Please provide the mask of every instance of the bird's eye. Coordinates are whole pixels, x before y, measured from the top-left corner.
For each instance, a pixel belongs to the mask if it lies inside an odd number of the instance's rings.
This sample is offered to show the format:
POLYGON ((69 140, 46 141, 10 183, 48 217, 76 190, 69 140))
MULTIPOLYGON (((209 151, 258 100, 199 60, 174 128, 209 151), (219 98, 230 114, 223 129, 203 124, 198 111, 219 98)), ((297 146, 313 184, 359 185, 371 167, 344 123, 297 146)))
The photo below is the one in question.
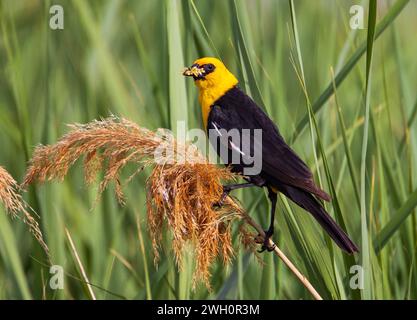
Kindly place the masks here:
POLYGON ((214 69, 214 65, 212 64, 207 64, 207 70, 209 71, 213 71, 214 69))

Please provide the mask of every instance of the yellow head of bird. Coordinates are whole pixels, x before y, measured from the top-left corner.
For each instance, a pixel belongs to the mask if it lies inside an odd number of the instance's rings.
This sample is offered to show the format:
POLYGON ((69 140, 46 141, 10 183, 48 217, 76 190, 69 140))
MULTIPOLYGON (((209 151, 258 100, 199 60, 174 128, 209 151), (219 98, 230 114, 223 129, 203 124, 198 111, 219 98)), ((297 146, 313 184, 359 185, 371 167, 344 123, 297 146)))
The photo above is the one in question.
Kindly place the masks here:
POLYGON ((206 57, 195 60, 192 66, 183 70, 183 75, 193 77, 195 81, 195 83, 199 90, 199 101, 201 106, 204 126, 207 127, 208 116, 212 105, 228 91, 237 85, 238 81, 234 75, 226 68, 222 61, 218 59, 210 57, 206 57))
POLYGON ((226 68, 222 61, 218 59, 211 57, 206 57, 195 60, 192 66, 187 68, 183 72, 183 76, 192 76, 195 81, 196 86, 201 90, 214 89, 223 89, 223 88, 227 90, 236 85, 238 81, 234 75, 226 68))

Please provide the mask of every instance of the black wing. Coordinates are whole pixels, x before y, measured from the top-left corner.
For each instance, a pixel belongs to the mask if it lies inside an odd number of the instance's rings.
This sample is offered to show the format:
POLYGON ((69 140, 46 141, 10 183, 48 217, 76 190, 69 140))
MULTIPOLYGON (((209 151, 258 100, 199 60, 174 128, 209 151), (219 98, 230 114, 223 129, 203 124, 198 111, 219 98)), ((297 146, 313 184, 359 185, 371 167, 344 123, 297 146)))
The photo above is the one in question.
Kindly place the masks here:
MULTIPOLYGON (((251 146, 251 154, 253 154, 253 145, 260 144, 262 147, 262 171, 261 176, 267 180, 272 185, 277 187, 282 184, 293 186, 312 193, 325 200, 331 199, 327 194, 315 185, 312 178, 312 174, 307 166, 285 142, 283 138, 280 134, 277 127, 264 112, 253 100, 237 87, 235 87, 227 92, 223 97, 216 101, 210 112, 207 125, 207 129, 217 130, 223 129, 228 131, 232 129, 262 129, 262 141, 256 141, 256 137, 252 136, 255 141, 251 146)), ((236 146, 227 146, 236 149, 236 146)))

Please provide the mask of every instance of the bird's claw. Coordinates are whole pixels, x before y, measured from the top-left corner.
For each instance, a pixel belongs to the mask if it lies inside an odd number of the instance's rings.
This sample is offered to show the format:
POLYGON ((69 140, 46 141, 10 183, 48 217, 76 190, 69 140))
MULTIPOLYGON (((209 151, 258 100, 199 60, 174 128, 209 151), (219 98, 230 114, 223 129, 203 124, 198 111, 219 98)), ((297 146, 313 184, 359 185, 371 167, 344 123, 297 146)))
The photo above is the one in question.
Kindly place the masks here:
POLYGON ((222 196, 221 199, 213 204, 213 208, 218 208, 218 209, 222 207, 224 205, 225 197, 222 196))
POLYGON ((231 190, 226 186, 223 186, 223 192, 221 197, 219 201, 214 203, 213 206, 213 208, 221 208, 224 204, 225 201, 231 190))
POLYGON ((271 252, 275 250, 276 245, 273 243, 272 247, 270 244, 270 239, 272 235, 272 232, 266 231, 265 232, 265 237, 262 237, 259 233, 258 235, 255 239, 255 243, 256 242, 260 244, 262 243, 262 246, 260 250, 257 250, 258 253, 261 253, 265 251, 271 252))
POLYGON ((217 201, 219 202, 215 202, 213 205, 213 208, 217 208, 218 209, 222 207, 223 205, 223 201, 217 201))
POLYGON ((274 244, 271 246, 263 244, 260 250, 257 250, 258 253, 261 253, 265 251, 265 250, 269 252, 271 252, 275 250, 276 245, 274 244))

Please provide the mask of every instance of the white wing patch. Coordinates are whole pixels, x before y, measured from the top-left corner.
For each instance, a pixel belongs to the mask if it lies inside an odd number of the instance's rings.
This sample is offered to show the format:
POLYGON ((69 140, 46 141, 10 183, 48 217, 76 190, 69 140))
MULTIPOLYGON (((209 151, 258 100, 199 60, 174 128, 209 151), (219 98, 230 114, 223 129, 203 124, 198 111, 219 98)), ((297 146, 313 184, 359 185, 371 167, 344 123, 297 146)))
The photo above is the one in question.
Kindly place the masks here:
POLYGON ((245 153, 240 150, 241 149, 237 147, 233 142, 229 141, 230 146, 236 151, 240 153, 241 155, 245 155, 245 153))
POLYGON ((212 122, 213 125, 215 129, 219 136, 223 136, 222 135, 220 131, 215 122, 212 122))
MULTIPOLYGON (((245 153, 231 141, 229 139, 228 142, 232 149, 238 152, 242 155, 245 156, 245 153)), ((221 132, 215 122, 212 122, 213 126, 217 133, 220 137, 223 136, 221 132)))

